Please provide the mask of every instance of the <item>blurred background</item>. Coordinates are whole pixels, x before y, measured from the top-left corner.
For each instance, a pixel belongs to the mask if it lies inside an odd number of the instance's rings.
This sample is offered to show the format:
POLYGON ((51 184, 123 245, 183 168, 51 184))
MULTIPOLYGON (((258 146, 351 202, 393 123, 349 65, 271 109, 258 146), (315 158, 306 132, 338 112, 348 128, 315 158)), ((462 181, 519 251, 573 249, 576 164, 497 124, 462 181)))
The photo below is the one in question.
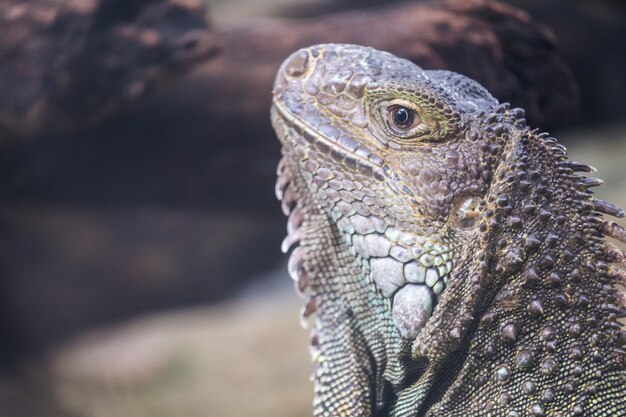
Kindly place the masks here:
POLYGON ((0 0, 0 416, 132 416, 310 416, 312 390, 306 333, 298 325, 299 300, 293 291, 279 247, 287 229, 272 187, 280 151, 268 120, 272 78, 281 61, 296 48, 322 42, 352 42, 388 50, 427 68, 447 68, 480 80, 497 98, 525 108, 530 124, 550 132, 566 145, 572 158, 595 166, 606 185, 596 190, 599 197, 626 207, 626 25, 626 7, 622 1, 490 0, 385 2, 378 0, 37 0, 0 0))

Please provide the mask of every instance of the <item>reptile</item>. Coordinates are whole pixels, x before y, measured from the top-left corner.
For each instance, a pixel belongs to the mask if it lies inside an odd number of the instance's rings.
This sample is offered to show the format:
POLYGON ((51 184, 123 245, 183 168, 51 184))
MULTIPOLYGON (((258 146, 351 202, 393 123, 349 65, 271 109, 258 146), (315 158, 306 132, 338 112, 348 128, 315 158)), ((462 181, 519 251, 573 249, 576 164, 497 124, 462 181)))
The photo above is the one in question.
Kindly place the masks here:
POLYGON ((626 416, 626 334, 620 321, 626 311, 621 286, 625 284, 624 254, 612 240, 626 241, 626 231, 610 218, 625 216, 619 207, 594 197, 591 189, 603 181, 586 175, 594 168, 569 159, 565 148, 545 132, 528 127, 523 110, 498 101, 478 83, 462 75, 444 70, 424 70, 411 62, 372 48, 352 45, 326 44, 299 50, 287 58, 276 75, 270 119, 283 148, 275 191, 289 220, 282 250, 290 253, 288 270, 304 300, 301 320, 312 325, 310 337, 314 387, 313 412, 315 416, 551 416, 626 416))

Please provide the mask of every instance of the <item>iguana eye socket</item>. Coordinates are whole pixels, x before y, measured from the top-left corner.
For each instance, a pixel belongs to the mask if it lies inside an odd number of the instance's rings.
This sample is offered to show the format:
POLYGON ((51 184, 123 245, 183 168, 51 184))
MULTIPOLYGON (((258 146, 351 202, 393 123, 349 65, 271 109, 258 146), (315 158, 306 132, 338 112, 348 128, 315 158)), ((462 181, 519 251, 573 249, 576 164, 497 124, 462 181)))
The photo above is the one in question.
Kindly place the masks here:
POLYGON ((391 128, 401 133, 404 133, 412 129, 421 124, 421 119, 415 110, 399 105, 392 105, 388 107, 388 122, 391 128))
POLYGON ((377 98, 374 93, 371 98, 372 99, 371 112, 376 123, 372 124, 374 128, 373 132, 377 139, 390 146, 395 147, 410 146, 429 138, 434 130, 435 126, 430 115, 424 111, 422 104, 417 100, 411 100, 403 98, 388 98, 387 94, 377 98))

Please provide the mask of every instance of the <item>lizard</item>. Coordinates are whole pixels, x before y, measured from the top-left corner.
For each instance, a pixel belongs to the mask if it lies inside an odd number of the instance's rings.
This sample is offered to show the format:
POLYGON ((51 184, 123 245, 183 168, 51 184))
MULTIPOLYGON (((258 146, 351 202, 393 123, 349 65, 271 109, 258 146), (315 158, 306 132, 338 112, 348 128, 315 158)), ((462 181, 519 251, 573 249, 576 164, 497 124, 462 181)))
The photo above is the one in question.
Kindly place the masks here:
POLYGON ((499 102, 482 86, 465 76, 445 70, 425 70, 407 60, 367 47, 342 44, 323 44, 296 51, 282 63, 274 81, 271 120, 282 147, 275 192, 288 219, 283 252, 290 252, 288 270, 305 302, 300 315, 305 324, 313 321, 309 344, 314 365, 314 416, 507 416, 626 416, 626 334, 619 320, 626 312, 621 285, 625 285, 624 254, 611 239, 626 242, 626 231, 609 218, 625 216, 623 209, 594 197, 591 189, 603 181, 586 175, 594 168, 569 159, 565 147, 546 133, 528 126, 523 109, 499 102))

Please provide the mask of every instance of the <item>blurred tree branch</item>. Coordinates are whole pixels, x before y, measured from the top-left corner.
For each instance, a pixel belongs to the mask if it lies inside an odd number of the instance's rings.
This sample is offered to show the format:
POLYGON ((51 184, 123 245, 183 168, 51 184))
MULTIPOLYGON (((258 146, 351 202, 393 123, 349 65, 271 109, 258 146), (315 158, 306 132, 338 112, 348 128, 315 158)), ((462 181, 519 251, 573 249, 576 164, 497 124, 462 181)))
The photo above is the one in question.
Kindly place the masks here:
POLYGON ((532 122, 537 125, 554 124, 572 115, 577 106, 577 92, 569 70, 557 54, 552 32, 517 8, 486 0, 428 2, 401 4, 358 12, 340 12, 307 20, 249 24, 243 28, 215 31, 206 22, 204 9, 197 0, 4 0, 0 0, 0 124, 7 130, 24 135, 36 135, 71 131, 93 125, 180 75, 200 61, 208 62, 197 81, 208 86, 202 105, 210 111, 216 132, 227 131, 232 113, 248 115, 247 122, 260 126, 266 125, 272 79, 279 64, 289 53, 301 47, 323 42, 340 42, 370 45, 409 59, 426 68, 449 69, 466 74, 485 85, 496 97, 525 108, 532 122))
POLYGON ((207 24, 204 7, 196 0, 0 0, 0 124, 7 130, 25 135, 65 132, 92 125, 115 113, 125 105, 138 99, 184 72, 194 64, 213 55, 217 50, 217 40, 207 24))

